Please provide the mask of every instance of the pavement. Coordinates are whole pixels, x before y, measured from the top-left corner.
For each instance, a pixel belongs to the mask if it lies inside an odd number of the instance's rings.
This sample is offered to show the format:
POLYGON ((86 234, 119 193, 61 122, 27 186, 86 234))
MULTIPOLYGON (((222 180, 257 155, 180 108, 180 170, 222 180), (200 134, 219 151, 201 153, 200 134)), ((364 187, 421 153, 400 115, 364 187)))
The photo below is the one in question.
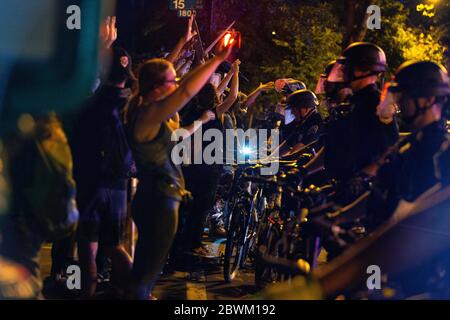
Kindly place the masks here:
MULTIPOLYGON (((211 239, 205 238, 203 243, 206 243, 217 258, 211 259, 201 259, 197 257, 187 256, 185 261, 176 267, 180 270, 167 271, 160 278, 152 294, 159 299, 170 300, 239 300, 250 298, 256 293, 254 283, 254 274, 251 268, 241 270, 235 279, 230 284, 224 281, 222 265, 226 239, 211 239)), ((51 244, 45 244, 41 251, 40 263, 42 278, 44 279, 50 274, 51 260, 51 244)), ((99 286, 100 291, 106 286, 99 286)))

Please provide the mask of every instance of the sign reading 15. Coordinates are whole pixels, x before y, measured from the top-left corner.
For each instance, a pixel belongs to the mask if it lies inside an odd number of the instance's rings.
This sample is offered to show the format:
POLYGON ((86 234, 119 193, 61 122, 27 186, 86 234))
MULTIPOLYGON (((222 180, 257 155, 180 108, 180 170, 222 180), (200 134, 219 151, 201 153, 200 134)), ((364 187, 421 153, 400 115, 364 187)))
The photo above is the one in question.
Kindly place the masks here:
POLYGON ((201 9, 203 6, 203 0, 169 0, 169 8, 172 10, 184 10, 201 9))
POLYGON ((186 5, 185 4, 185 0, 172 0, 172 3, 173 9, 181 9, 181 10, 185 9, 186 5))

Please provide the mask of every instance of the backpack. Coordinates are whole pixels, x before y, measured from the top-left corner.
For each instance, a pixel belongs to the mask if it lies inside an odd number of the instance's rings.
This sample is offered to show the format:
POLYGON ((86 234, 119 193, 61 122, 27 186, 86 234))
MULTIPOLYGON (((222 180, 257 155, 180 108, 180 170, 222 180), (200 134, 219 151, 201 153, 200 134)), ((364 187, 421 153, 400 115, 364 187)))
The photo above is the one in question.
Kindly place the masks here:
POLYGON ((28 144, 28 147, 36 149, 33 152, 35 160, 31 173, 33 175, 24 188, 24 200, 23 207, 25 208, 27 216, 31 216, 32 221, 37 222, 36 226, 48 240, 56 240, 61 239, 70 235, 74 232, 77 224, 79 215, 76 204, 76 189, 75 182, 72 177, 72 157, 68 143, 58 142, 55 149, 47 150, 42 142, 35 139, 34 143, 28 144))

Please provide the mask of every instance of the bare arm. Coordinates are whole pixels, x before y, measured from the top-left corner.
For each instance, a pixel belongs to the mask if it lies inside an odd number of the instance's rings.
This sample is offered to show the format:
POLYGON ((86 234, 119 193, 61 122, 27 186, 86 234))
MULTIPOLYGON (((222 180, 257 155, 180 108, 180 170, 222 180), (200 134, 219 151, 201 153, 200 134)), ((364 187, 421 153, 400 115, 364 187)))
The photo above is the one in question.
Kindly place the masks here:
POLYGON ((274 82, 270 82, 265 84, 260 84, 260 86, 251 93, 250 93, 245 102, 245 106, 248 107, 252 106, 256 101, 256 100, 260 95, 262 92, 273 89, 274 87, 274 82))
POLYGON ((113 53, 111 48, 113 44, 117 39, 118 33, 116 26, 116 17, 108 16, 103 22, 100 26, 99 36, 101 45, 99 52, 99 82, 105 81, 109 68, 107 61, 112 57, 113 53))
POLYGON ((143 140, 151 138, 150 136, 155 133, 163 121, 165 121, 185 106, 185 105, 191 98, 197 94, 206 83, 211 75, 225 58, 228 56, 231 51, 231 46, 221 51, 220 54, 209 60, 204 64, 199 66, 188 74, 174 93, 162 100, 148 105, 143 108, 136 123, 136 131, 138 140, 143 140))
POLYGON ((234 74, 234 73, 230 68, 230 70, 225 77, 221 82, 217 88, 219 94, 222 94, 225 89, 228 85, 232 78, 234 74))
POLYGON ((215 119, 215 115, 214 112, 208 110, 203 113, 201 117, 188 126, 182 127, 185 131, 180 131, 182 132, 181 137, 184 139, 190 136, 196 131, 204 124, 210 121, 215 119))
POLYGON ((180 53, 185 46, 196 34, 197 33, 192 31, 192 26, 194 19, 194 15, 192 15, 188 21, 188 23, 187 30, 185 34, 177 43, 170 54, 165 59, 171 62, 174 63, 178 60, 180 53))
POLYGON ((190 43, 189 45, 186 45, 182 52, 175 63, 174 66, 178 75, 178 70, 179 70, 185 67, 186 64, 192 64, 192 62, 194 54, 192 50, 190 43))
POLYGON ((218 117, 219 117, 227 111, 229 110, 229 109, 234 103, 238 97, 239 89, 239 67, 237 63, 236 65, 233 76, 230 93, 224 101, 224 102, 217 106, 216 109, 218 117))
POLYGON ((112 45, 117 39, 118 33, 116 25, 116 16, 111 16, 113 17, 108 16, 105 21, 104 21, 100 27, 100 37, 102 41, 102 49, 106 50, 110 49, 112 45))
POLYGON ((178 60, 178 57, 181 51, 185 44, 184 40, 185 39, 181 38, 171 52, 165 59, 171 62, 174 63, 178 60))
POLYGON ((227 87, 234 74, 238 71, 238 67, 240 64, 241 63, 239 59, 238 59, 234 61, 229 71, 225 77, 219 85, 217 89, 219 92, 219 94, 222 94, 223 92, 227 87))

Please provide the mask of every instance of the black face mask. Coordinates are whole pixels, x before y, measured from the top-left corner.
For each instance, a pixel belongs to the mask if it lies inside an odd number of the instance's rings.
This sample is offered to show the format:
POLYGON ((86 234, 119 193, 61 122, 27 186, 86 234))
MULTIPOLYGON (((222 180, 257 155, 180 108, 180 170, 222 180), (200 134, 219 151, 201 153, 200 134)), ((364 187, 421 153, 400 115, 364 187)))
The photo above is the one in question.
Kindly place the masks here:
MULTIPOLYGON (((415 109, 413 114, 409 116, 405 115, 402 111, 401 115, 401 119, 404 124, 408 130, 412 129, 412 126, 414 122, 417 118, 425 113, 428 109, 432 108, 433 104, 421 108, 417 99, 412 100, 414 101, 415 109)), ((406 103, 405 101, 403 102, 401 101, 401 97, 399 103, 402 104, 402 103, 406 103)))
POLYGON ((311 108, 311 110, 310 108, 304 116, 300 116, 300 120, 303 122, 304 121, 315 112, 316 112, 316 109, 315 108, 311 108))
MULTIPOLYGON (((405 129, 409 130, 411 127, 414 121, 417 117, 419 114, 420 110, 418 107, 418 103, 415 99, 414 102, 414 107, 415 109, 413 114, 408 116, 404 112, 400 112, 400 118, 402 122, 405 126, 405 129)), ((398 98, 397 102, 399 106, 405 105, 409 102, 408 101, 407 97, 403 94, 401 94, 398 98)))
POLYGON ((343 83, 338 83, 330 82, 326 81, 325 84, 324 88, 325 90, 325 97, 333 102, 338 103, 339 97, 339 91, 342 89, 346 88, 346 85, 343 83))
POLYGON ((416 118, 416 115, 411 116, 407 116, 403 115, 402 114, 401 119, 406 128, 404 129, 411 129, 413 123, 416 118))

